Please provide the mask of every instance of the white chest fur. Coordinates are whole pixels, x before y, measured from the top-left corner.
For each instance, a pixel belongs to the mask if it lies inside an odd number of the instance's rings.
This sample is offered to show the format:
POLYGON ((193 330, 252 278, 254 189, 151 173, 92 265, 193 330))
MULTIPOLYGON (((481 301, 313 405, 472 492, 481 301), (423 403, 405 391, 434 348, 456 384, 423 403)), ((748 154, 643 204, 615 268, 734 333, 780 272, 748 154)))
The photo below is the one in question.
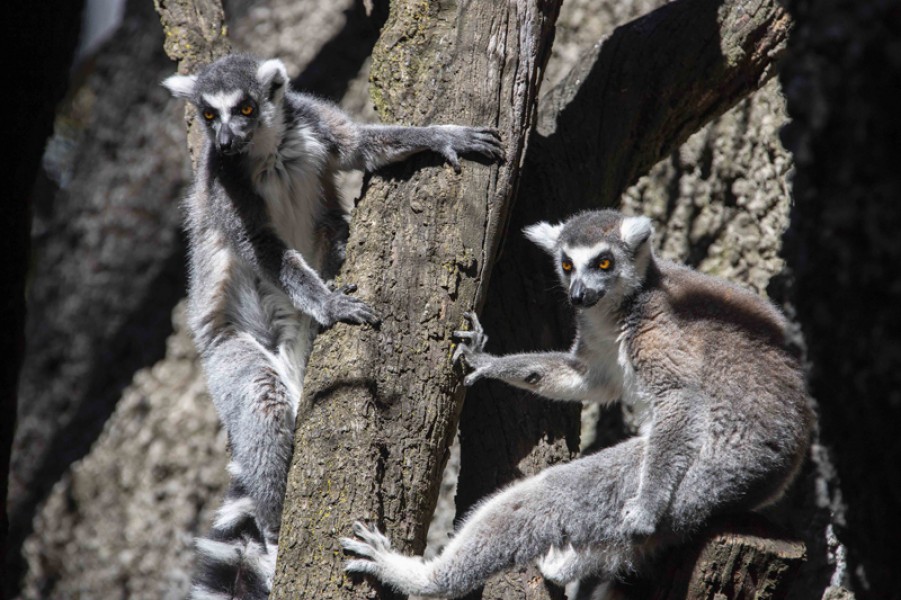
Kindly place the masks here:
POLYGON ((318 270, 321 257, 317 256, 316 228, 321 219, 323 207, 323 178, 326 169, 327 151, 323 143, 303 124, 285 131, 280 142, 276 144, 266 140, 259 140, 259 152, 251 155, 256 164, 253 174, 253 180, 258 192, 265 200, 269 215, 276 231, 286 244, 301 253, 310 266, 318 270))
POLYGON ((594 398, 593 401, 606 404, 619 400, 625 392, 624 385, 623 369, 619 362, 620 343, 619 338, 619 328, 603 319, 598 319, 593 315, 589 315, 582 313, 580 317, 578 354, 586 364, 590 366, 590 376, 594 381, 596 390, 601 390, 602 397, 594 398))

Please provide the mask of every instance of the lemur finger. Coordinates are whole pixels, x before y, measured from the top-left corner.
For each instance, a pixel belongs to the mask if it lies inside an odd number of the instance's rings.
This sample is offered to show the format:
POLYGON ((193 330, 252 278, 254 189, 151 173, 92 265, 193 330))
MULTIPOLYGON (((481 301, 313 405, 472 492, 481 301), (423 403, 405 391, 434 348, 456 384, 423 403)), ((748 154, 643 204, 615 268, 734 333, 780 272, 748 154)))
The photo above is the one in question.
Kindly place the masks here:
POLYGON ((350 283, 352 284, 346 284, 341 287, 339 291, 341 293, 345 294, 349 294, 354 292, 357 290, 357 286, 358 285, 350 283))
POLYGON ((465 377, 463 382, 466 387, 470 387, 480 379, 482 378, 483 371, 477 370, 471 373, 465 377))
POLYGON ((499 134, 496 130, 482 130, 475 135, 477 140, 495 147, 502 147, 503 144, 499 134))
POLYGON ((457 152, 451 147, 446 147, 442 153, 445 159, 453 168, 456 173, 460 173, 462 169, 457 152))
POLYGON ((469 354, 470 350, 468 346, 464 344, 459 344, 456 348, 452 356, 452 363, 457 364, 469 354))
POLYGON ((471 330, 458 330, 453 332, 453 337, 459 339, 471 339, 479 335, 479 332, 471 330))
POLYGON ((470 151, 476 152, 484 156, 498 160, 504 159, 504 155, 501 149, 496 146, 487 143, 477 142, 471 146, 470 151))
POLYGON ((346 562, 344 567, 345 572, 365 574, 377 576, 380 571, 379 565, 371 560, 361 559, 354 559, 346 562))
POLYGON ((339 542, 343 549, 349 552, 351 552, 357 555, 373 558, 377 550, 367 543, 353 538, 340 538, 339 542))
MULTIPOLYGON (((470 322, 472 327, 472 331, 477 334, 484 335, 484 331, 476 313, 471 311, 467 311, 464 315, 470 322)), ((487 343, 487 336, 485 336, 485 340, 487 343)))
POLYGON ((382 534, 378 529, 374 527, 370 528, 359 521, 355 521, 352 527, 354 534, 376 549, 387 550, 391 550, 391 544, 387 537, 382 534))

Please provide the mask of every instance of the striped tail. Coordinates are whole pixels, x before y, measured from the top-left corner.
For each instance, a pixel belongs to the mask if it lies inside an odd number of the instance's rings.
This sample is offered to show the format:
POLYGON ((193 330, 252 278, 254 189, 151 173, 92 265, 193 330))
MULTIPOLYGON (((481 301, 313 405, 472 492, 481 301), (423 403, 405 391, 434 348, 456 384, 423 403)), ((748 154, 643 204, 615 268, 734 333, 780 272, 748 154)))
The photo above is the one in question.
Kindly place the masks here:
POLYGON ((196 564, 190 600, 255 600, 268 598, 274 574, 277 548, 277 539, 262 529, 257 519, 254 502, 240 482, 233 478, 225 500, 218 511, 210 535, 196 540, 196 564))

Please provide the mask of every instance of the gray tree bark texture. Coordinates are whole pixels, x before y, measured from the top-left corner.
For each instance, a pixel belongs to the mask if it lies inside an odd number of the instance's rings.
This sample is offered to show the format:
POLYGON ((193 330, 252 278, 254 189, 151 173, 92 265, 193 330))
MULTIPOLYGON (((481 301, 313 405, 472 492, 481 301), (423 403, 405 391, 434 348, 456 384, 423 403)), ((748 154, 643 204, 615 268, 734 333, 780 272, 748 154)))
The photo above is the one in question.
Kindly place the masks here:
POLYGON ((538 85, 550 48, 560 2, 524 0, 513 2, 430 3, 395 1, 374 53, 371 73, 372 95, 383 122, 418 124, 447 122, 497 126, 506 143, 507 163, 489 166, 467 161, 460 175, 434 157, 422 157, 372 176, 354 216, 342 278, 359 286, 358 294, 373 304, 384 319, 378 331, 340 326, 318 337, 307 371, 295 439, 295 453, 288 484, 273 597, 365 597, 368 585, 351 586, 344 574, 337 538, 348 533, 355 518, 378 523, 404 551, 422 552, 438 486, 460 410, 462 387, 450 360, 452 331, 463 324, 462 313, 482 304, 498 240, 506 220, 534 110, 538 85))
POLYGON ((897 434, 901 415, 901 266, 901 174, 899 156, 901 89, 901 3, 875 0, 857 2, 788 0, 786 4, 797 24, 782 76, 792 123, 782 136, 796 159, 792 224, 787 236, 787 261, 795 279, 792 298, 808 345, 808 357, 812 365, 810 387, 820 403, 822 436, 834 449, 834 461, 847 507, 835 532, 848 549, 845 578, 836 577, 832 585, 848 583, 860 598, 901 598, 898 584, 901 490, 901 437, 897 434))

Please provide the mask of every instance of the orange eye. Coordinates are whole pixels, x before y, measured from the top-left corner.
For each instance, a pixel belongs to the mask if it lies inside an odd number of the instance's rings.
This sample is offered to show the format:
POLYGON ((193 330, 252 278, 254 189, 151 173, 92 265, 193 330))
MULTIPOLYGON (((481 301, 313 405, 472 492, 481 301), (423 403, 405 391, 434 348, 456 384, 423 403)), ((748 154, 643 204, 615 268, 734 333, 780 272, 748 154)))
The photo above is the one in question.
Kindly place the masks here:
POLYGON ((602 270, 609 270, 612 265, 612 261, 609 259, 604 258, 606 259, 601 259, 598 264, 598 268, 602 270))
POLYGON ((561 264, 562 269, 566 272, 570 272, 573 268, 573 264, 572 262, 568 260, 564 260, 561 264))
POLYGON ((254 110, 253 106, 250 104, 244 104, 241 108, 240 110, 241 114, 245 116, 249 116, 253 114, 254 110))
POLYGON ((215 117, 215 113, 211 110, 208 109, 203 111, 203 116, 205 120, 210 121, 214 119, 215 117))

